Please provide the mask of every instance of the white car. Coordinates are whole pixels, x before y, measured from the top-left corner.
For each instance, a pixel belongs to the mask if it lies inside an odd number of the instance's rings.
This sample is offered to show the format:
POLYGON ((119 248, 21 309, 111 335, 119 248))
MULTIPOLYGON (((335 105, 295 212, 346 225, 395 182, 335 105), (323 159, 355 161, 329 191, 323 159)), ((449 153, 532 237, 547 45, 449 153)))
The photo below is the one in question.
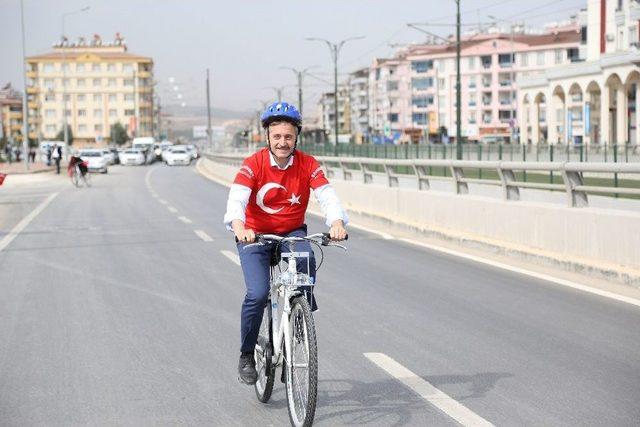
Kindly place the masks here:
POLYGON ((79 156, 82 160, 87 162, 88 166, 88 170, 92 172, 108 173, 108 159, 104 155, 103 150, 99 149, 88 149, 86 150, 82 150, 79 152, 79 156))
POLYGON ((127 149, 120 153, 119 157, 121 165, 145 165, 145 157, 144 153, 140 150, 136 149, 127 149))
POLYGON ((112 165, 115 164, 115 155, 110 150, 105 148, 106 149, 102 149, 103 154, 106 159, 107 159, 108 165, 112 165))
POLYGON ((195 145, 189 144, 190 145, 186 145, 187 149, 191 154, 193 159, 197 159, 199 155, 198 152, 198 151, 195 145))
POLYGON ((177 148, 175 147, 168 150, 165 155, 166 163, 171 166, 176 165, 190 165, 192 158, 192 154, 184 148, 180 147, 177 148))

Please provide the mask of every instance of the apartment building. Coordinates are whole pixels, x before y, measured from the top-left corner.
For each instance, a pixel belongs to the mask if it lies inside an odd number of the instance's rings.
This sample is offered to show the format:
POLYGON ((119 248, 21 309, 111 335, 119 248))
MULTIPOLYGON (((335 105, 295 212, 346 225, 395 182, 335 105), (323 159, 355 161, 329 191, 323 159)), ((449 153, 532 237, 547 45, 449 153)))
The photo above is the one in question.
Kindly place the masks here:
MULTIPOLYGON (((351 135, 351 115, 349 89, 349 84, 342 84, 338 86, 338 136, 339 142, 349 142, 351 135)), ((333 143, 335 139, 335 99, 333 91, 322 94, 319 103, 320 125, 326 132, 328 140, 333 143)))
POLYGON ((82 144, 107 144, 110 140, 110 127, 117 122, 123 123, 131 136, 151 136, 153 131, 153 62, 151 58, 130 53, 119 33, 113 42, 104 43, 97 34, 89 43, 83 37, 72 43, 65 39, 53 46, 53 51, 27 58, 27 88, 30 136, 34 138, 53 139, 63 127, 65 119, 71 127, 75 142, 82 144))
POLYGON ((22 107, 22 94, 13 88, 10 83, 0 89, 0 124, 1 130, 0 135, 7 140, 7 142, 15 144, 22 143, 23 112, 22 107))
MULTIPOLYGON (((531 34, 521 27, 514 26, 507 32, 494 28, 482 33, 464 36, 461 42, 461 125, 463 137, 471 141, 497 139, 509 140, 517 134, 518 119, 516 79, 553 66, 569 64, 579 60, 580 28, 576 23, 549 29, 541 34, 531 34)), ((370 122, 374 133, 383 134, 397 142, 406 133, 416 134, 421 132, 431 141, 439 141, 441 131, 455 136, 456 122, 456 55, 455 42, 442 44, 414 45, 398 50, 393 59, 375 59, 370 69, 369 83, 370 103, 370 122)))
POLYGON ((640 144, 640 117, 637 113, 640 96, 640 50, 640 2, 636 0, 588 0, 586 8, 579 13, 578 20, 581 31, 579 50, 580 56, 584 61, 564 67, 547 69, 524 77, 517 82, 520 88, 518 96, 519 109, 524 112, 522 120, 520 138, 522 143, 577 144, 597 145, 606 144, 640 144))
POLYGON ((369 123, 368 81, 369 75, 369 68, 363 68, 351 73, 348 80, 349 90, 350 116, 351 120, 350 127, 351 133, 355 143, 361 144, 368 141, 370 132, 369 123))

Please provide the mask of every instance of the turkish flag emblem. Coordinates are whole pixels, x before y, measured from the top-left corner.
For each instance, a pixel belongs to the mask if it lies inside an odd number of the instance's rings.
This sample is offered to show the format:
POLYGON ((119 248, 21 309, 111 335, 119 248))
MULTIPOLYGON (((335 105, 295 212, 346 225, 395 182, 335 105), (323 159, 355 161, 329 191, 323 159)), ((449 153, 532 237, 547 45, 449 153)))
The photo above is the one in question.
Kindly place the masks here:
POLYGON ((2 185, 6 176, 8 175, 1 173, 0 174, 0 185, 2 185))

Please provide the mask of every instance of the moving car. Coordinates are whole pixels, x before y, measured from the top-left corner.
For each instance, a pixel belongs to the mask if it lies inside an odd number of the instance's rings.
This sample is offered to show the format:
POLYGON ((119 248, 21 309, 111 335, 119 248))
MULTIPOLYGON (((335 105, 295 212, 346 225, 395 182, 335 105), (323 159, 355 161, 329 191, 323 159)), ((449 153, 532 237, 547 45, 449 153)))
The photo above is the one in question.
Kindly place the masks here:
POLYGON ((176 165, 189 165, 192 159, 192 155, 186 148, 182 147, 175 147, 168 150, 165 155, 166 163, 171 166, 176 165))
POLYGON ((141 150, 132 148, 123 151, 119 155, 120 163, 123 165, 145 165, 145 155, 141 150))
POLYGON ((91 172, 95 172, 108 173, 108 159, 106 158, 102 149, 85 149, 80 151, 78 155, 82 160, 87 162, 88 166, 88 170, 91 172))
POLYGON ((189 145, 186 145, 187 150, 191 153, 193 159, 197 159, 199 155, 196 146, 192 144, 187 144, 189 145))
POLYGON ((103 154, 106 159, 108 163, 108 165, 112 165, 115 164, 116 161, 115 160, 116 158, 114 154, 109 149, 105 148, 106 149, 102 149, 103 154))

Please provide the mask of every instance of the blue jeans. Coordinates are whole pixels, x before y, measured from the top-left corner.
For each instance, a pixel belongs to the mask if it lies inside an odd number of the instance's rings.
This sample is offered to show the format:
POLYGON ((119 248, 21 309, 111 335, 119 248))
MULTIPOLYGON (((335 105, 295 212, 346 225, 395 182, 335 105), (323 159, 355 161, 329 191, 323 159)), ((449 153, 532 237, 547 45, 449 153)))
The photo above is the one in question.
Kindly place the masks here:
MULTIPOLYGON (((270 260, 276 248, 275 242, 264 246, 255 246, 245 249, 246 243, 237 242, 237 246, 246 287, 246 292, 241 312, 241 352, 253 352, 256 344, 260 326, 270 289, 269 279, 270 269, 270 260)), ((310 242, 295 242, 295 252, 308 252, 310 256, 309 260, 312 282, 315 283, 315 260, 310 242)), ((293 236, 302 237, 307 235, 307 226, 303 226, 286 234, 286 236, 293 236)), ((297 271, 308 274, 306 259, 302 258, 297 261, 297 271)), ((308 289, 303 289, 313 310, 317 309, 314 299, 308 289)), ((281 252, 289 252, 289 245, 285 243, 281 245, 281 252)))

